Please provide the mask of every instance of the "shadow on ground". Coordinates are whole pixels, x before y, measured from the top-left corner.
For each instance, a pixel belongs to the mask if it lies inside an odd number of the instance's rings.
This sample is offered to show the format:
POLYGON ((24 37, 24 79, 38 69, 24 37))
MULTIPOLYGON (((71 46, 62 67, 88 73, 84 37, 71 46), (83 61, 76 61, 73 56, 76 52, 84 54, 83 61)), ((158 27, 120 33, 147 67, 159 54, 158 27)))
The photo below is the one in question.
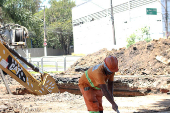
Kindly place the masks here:
MULTIPOLYGON (((165 99, 161 101, 157 101, 157 102, 152 104, 152 107, 153 105, 155 109, 156 107, 156 110, 140 109, 139 108, 139 112, 133 112, 136 113, 152 113, 156 112, 163 113, 170 113, 170 99, 165 99)), ((170 96, 169 95, 169 97, 170 97, 170 96)))

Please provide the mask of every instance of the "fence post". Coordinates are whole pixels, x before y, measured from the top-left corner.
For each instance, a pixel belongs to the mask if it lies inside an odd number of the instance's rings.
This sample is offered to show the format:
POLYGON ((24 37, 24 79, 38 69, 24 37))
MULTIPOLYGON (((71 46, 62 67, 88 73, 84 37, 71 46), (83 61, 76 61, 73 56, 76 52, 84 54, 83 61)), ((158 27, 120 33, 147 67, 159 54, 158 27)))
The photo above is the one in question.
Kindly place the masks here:
POLYGON ((41 67, 43 73, 43 56, 41 59, 41 67))
POLYGON ((39 68, 39 61, 37 61, 37 65, 39 68))
POLYGON ((56 61, 55 63, 56 67, 56 71, 58 71, 58 62, 56 61))
POLYGON ((66 71, 66 56, 64 56, 64 71, 66 71))

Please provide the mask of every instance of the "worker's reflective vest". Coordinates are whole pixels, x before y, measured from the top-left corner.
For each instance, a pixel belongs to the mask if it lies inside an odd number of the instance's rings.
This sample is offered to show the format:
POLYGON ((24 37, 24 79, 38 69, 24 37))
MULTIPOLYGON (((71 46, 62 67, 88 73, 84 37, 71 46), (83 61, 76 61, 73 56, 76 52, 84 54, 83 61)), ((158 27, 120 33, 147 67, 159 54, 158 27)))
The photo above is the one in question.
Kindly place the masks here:
POLYGON ((102 89, 101 88, 95 87, 93 83, 89 77, 88 75, 88 71, 85 71, 86 78, 87 78, 91 86, 92 87, 98 90, 102 89))

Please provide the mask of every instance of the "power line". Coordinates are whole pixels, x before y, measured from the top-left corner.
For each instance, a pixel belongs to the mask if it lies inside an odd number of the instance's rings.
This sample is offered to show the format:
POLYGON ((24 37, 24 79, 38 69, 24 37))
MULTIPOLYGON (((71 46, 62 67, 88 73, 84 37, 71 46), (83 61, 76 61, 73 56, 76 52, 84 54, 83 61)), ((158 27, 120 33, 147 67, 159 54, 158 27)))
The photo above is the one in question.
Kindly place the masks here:
POLYGON ((163 4, 158 0, 157 1, 165 8, 163 9, 166 9, 165 6, 163 6, 163 4))

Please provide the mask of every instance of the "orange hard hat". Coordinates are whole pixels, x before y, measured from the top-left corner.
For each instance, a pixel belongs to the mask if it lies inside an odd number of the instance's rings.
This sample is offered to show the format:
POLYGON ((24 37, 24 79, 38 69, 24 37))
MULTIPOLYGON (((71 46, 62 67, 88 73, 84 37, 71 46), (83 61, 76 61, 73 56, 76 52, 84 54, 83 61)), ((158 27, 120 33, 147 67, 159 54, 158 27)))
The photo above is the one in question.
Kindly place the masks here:
POLYGON ((116 57, 112 56, 107 56, 109 57, 106 57, 104 61, 106 65, 111 72, 117 72, 118 70, 118 61, 116 57))

